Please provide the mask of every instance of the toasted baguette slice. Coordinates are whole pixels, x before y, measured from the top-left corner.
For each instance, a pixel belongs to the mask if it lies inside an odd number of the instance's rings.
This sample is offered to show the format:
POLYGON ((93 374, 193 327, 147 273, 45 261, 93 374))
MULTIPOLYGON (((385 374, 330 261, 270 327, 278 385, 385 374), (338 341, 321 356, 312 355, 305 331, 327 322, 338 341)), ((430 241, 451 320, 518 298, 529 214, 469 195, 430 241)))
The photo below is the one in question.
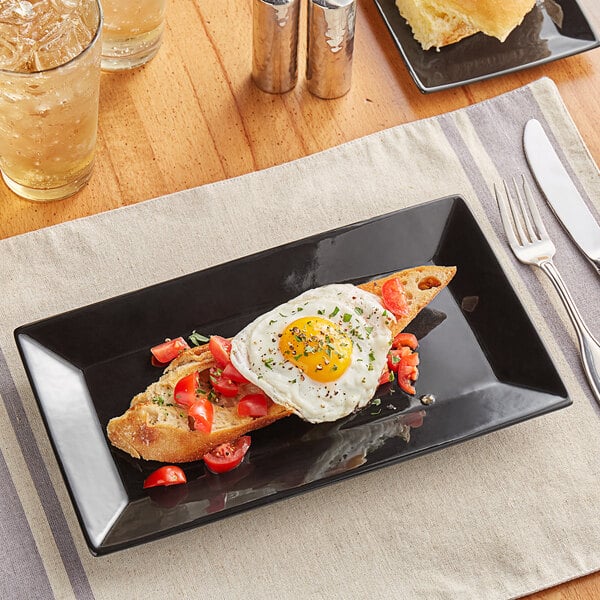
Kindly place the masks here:
POLYGON ((108 437, 112 444, 136 458, 180 463, 198 460, 216 446, 229 441, 233 441, 248 432, 265 426, 292 413, 283 407, 272 403, 266 416, 257 418, 238 416, 236 406, 224 406, 214 405, 214 420, 211 434, 191 430, 186 409, 175 404, 173 398, 174 388, 179 379, 199 370, 201 380, 207 381, 210 367, 217 366, 206 344, 185 351, 170 364, 158 381, 153 383, 143 392, 134 397, 129 408, 122 416, 111 419, 107 427, 108 437))
POLYGON ((456 267, 448 267, 433 265, 428 265, 407 269, 373 281, 358 285, 362 289, 381 297, 381 288, 386 281, 393 278, 399 278, 402 282, 408 303, 408 311, 406 315, 398 318, 392 329, 394 335, 404 330, 420 311, 432 301, 439 292, 447 286, 456 273, 456 267))
MULTIPOLYGON (((154 382, 143 392, 134 397, 128 410, 121 416, 111 419, 107 427, 108 438, 112 444, 136 458, 166 462, 184 463, 201 459, 206 453, 223 443, 232 441, 249 432, 266 426, 292 413, 280 405, 272 403, 266 416, 257 418, 241 417, 237 414, 237 406, 214 406, 214 422, 210 435, 190 429, 186 408, 175 405, 173 398, 174 387, 181 378, 196 371, 200 372, 201 381, 207 382, 210 368, 216 364, 207 344, 187 350, 171 362, 158 381, 154 382)), ((391 333, 398 334, 449 283, 456 271, 456 267, 420 266, 357 286, 381 297, 381 287, 388 278, 399 277, 403 283, 408 303, 408 314, 397 321, 391 333)))

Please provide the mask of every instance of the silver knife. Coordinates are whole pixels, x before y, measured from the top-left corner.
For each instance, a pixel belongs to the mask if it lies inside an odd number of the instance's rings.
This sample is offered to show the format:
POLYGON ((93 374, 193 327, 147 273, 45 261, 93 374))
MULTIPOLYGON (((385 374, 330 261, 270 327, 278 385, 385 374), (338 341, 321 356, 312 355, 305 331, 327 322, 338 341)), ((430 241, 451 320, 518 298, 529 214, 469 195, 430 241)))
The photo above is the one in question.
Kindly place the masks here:
POLYGON ((526 123, 524 133, 524 149, 530 168, 554 213, 577 246, 600 274, 600 228, 568 174, 556 153, 541 124, 533 118, 526 123))

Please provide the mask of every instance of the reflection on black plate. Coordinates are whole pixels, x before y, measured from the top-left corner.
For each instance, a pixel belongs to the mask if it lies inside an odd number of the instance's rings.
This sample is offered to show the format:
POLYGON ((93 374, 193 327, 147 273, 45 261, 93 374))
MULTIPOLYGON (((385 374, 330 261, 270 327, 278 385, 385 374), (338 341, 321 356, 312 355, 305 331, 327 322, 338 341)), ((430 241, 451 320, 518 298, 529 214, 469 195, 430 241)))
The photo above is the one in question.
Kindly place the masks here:
POLYGON ((91 552, 102 554, 150 540, 431 451, 569 405, 569 399, 548 354, 465 203, 457 197, 435 201, 325 233, 18 328, 14 334, 91 552), (220 476, 207 473, 202 462, 184 465, 189 484, 144 492, 141 482, 158 464, 133 459, 108 445, 104 429, 109 419, 124 412, 132 397, 160 375, 150 364, 148 348, 166 336, 188 335, 194 330, 207 334, 233 335, 256 316, 311 287, 334 282, 358 283, 418 264, 458 265, 457 277, 409 327, 420 339, 421 366, 415 399, 391 387, 378 390, 380 401, 339 422, 314 426, 291 416, 252 434, 253 442, 246 460, 238 469, 220 476), (419 401, 423 394, 432 394, 436 401, 428 406, 419 401))
POLYGON ((454 87, 542 64, 592 49, 600 45, 598 38, 575 0, 546 0, 539 2, 503 43, 496 39, 481 33, 440 49, 424 51, 415 39, 409 26, 401 16, 393 0, 374 0, 414 80, 421 91, 432 92, 454 87))

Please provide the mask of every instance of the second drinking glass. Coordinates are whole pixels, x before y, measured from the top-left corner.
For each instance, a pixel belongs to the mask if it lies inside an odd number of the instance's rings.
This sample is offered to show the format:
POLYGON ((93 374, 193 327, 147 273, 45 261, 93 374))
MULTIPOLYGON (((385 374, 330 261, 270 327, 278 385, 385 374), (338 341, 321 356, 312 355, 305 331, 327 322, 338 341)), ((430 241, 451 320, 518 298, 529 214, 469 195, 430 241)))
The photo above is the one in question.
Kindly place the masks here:
POLYGON ((166 0, 102 0, 104 19, 102 51, 102 69, 106 71, 118 71, 130 69, 141 66, 153 58, 160 47, 164 26, 166 7, 166 0))

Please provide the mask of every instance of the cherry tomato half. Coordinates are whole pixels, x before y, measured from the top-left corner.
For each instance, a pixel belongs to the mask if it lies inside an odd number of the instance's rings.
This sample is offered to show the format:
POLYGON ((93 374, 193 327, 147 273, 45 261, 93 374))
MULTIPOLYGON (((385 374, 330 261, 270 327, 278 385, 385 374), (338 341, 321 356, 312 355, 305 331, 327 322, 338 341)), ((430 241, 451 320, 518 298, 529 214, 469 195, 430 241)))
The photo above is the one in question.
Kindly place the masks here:
POLYGON ((196 402, 199 385, 199 372, 196 371, 183 377, 176 383, 174 391, 174 400, 179 406, 189 407, 196 402))
POLYGON ((401 389, 407 393, 407 394, 414 395, 416 392, 415 388, 412 385, 407 377, 398 376, 398 383, 401 389))
POLYGON ((387 359, 387 363, 388 367, 392 372, 396 373, 398 370, 402 356, 402 349, 393 349, 388 352, 387 359))
POLYGON ((243 397, 239 402, 237 408, 238 415, 242 416, 259 417, 266 416, 268 413, 268 399, 264 394, 259 393, 255 394, 249 394, 243 397))
POLYGON ((413 395, 417 392, 411 382, 415 382, 418 377, 418 354, 414 353, 401 359, 397 373, 397 378, 399 386, 402 390, 409 394, 413 395))
POLYGON ((223 473, 231 470, 237 467, 242 461, 247 451, 250 446, 251 440, 250 436, 243 436, 234 442, 221 444, 215 448, 209 453, 204 455, 203 459, 208 469, 214 473, 223 473))
POLYGON ((143 485, 143 489, 160 486, 167 486, 180 484, 188 482, 184 472, 180 467, 171 465, 164 465, 149 475, 145 480, 143 485))
POLYGON ((156 362, 162 365, 168 363, 175 358, 186 349, 189 349, 189 345, 182 336, 174 339, 166 341, 151 348, 151 352, 156 362))
POLYGON ((230 361, 223 369, 222 374, 223 377, 233 382, 238 383, 249 383, 249 381, 235 368, 230 361))
POLYGON ((378 385, 383 385, 391 382, 394 381, 395 375, 394 377, 394 372, 390 370, 389 366, 386 364, 383 369, 381 373, 380 377, 378 381, 378 385))
POLYGON ((188 408, 188 414, 193 420, 193 429, 208 434, 211 432, 214 418, 214 408, 212 403, 204 396, 198 396, 197 400, 188 408))
POLYGON ((231 341, 223 337, 214 335, 209 338, 209 349, 218 366, 221 368, 225 367, 229 361, 229 357, 231 349, 231 341))
POLYGON ((391 278, 384 283, 381 291, 383 304, 386 309, 390 311, 396 316, 406 316, 408 313, 408 304, 403 285, 402 284, 399 278, 391 278))
POLYGON ((392 344, 392 348, 398 348, 404 346, 408 347, 414 350, 418 347, 418 341, 415 335, 411 333, 401 332, 394 337, 392 344))
POLYGON ((401 365, 406 366, 415 367, 419 365, 420 361, 418 352, 412 352, 406 355, 401 358, 401 365))
POLYGON ((212 385, 214 391, 220 394, 225 397, 234 397, 238 394, 239 390, 238 384, 237 384, 221 375, 214 375, 210 374, 210 381, 212 385))
POLYGON ((398 348, 394 348, 389 351, 387 359, 387 365, 390 370, 396 374, 397 380, 400 388, 408 394, 414 395, 416 391, 412 384, 418 377, 418 367, 420 359, 418 353, 413 351, 407 346, 401 346, 398 348))
POLYGON ((398 375, 399 379, 405 378, 411 381, 416 381, 418 377, 418 369, 416 366, 401 364, 401 365, 398 371, 398 375))

